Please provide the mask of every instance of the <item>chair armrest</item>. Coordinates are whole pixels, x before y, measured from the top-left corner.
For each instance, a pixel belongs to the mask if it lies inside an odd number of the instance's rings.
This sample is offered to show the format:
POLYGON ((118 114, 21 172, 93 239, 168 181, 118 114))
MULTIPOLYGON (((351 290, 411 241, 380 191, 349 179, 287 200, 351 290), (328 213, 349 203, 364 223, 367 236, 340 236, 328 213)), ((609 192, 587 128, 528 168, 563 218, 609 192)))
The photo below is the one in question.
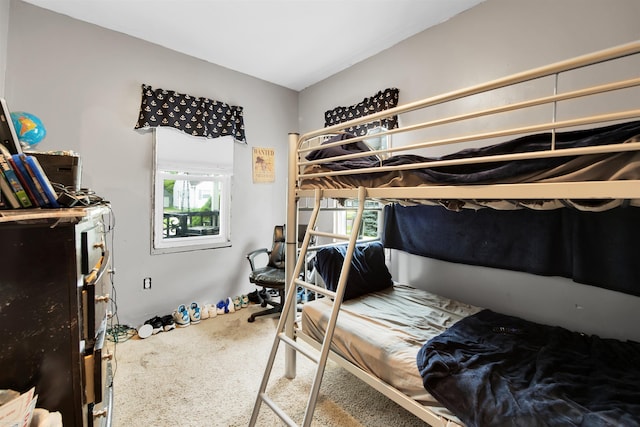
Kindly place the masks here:
POLYGON ((255 269, 254 261, 255 257, 261 254, 265 254, 269 255, 271 251, 267 248, 261 248, 252 251, 247 254, 246 257, 248 260, 250 264, 251 270, 254 271, 255 269))

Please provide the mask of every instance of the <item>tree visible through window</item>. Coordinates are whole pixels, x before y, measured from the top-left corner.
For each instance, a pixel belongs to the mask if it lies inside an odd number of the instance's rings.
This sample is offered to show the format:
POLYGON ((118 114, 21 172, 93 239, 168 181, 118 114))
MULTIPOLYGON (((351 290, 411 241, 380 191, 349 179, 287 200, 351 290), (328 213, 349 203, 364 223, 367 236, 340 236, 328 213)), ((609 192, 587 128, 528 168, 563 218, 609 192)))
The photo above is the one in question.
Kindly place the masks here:
MULTIPOLYGON (((362 225, 359 231, 358 238, 378 238, 382 222, 382 205, 374 201, 365 201, 365 208, 362 219, 362 225)), ((357 200, 348 200, 344 202, 343 209, 336 210, 334 213, 334 232, 338 234, 351 234, 354 225, 358 204, 357 200)))
MULTIPOLYGON (((380 235, 380 229, 382 222, 382 205, 374 201, 365 201, 365 211, 363 212, 362 225, 360 229, 358 238, 378 238, 380 235)), ((357 201, 353 200, 347 200, 344 204, 344 210, 339 210, 334 213, 334 232, 350 234, 352 229, 358 205, 357 201)), ((371 136, 363 141, 373 150, 383 150, 391 147, 391 137, 388 135, 379 135, 387 129, 384 127, 375 127, 368 130, 367 134, 371 136)), ((387 155, 380 157, 389 157, 387 155)))
POLYGON ((231 179, 233 167, 233 140, 229 138, 218 138, 214 140, 193 137, 175 130, 158 128, 156 131, 154 173, 154 210, 153 233, 153 253, 160 253, 230 246, 231 179))

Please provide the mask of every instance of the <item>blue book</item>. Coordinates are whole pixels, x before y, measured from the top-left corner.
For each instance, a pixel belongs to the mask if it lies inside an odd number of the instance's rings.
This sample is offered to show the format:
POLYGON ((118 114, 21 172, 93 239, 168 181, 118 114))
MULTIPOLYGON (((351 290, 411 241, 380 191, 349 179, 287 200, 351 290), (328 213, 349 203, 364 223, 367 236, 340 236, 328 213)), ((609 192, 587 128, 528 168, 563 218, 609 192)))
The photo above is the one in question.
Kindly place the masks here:
POLYGON ((29 173, 23 161, 20 156, 24 156, 24 154, 15 154, 11 156, 10 162, 16 173, 21 181, 23 186, 29 195, 33 204, 39 207, 44 207, 48 205, 48 199, 42 197, 45 195, 41 194, 36 186, 34 179, 29 173))
POLYGON ((0 170, 0 191, 2 192, 3 200, 6 208, 11 208, 16 209, 21 208, 20 203, 8 182, 5 177, 4 173, 0 170))
POLYGON ((34 156, 26 155, 22 158, 25 159, 26 163, 43 189, 48 199, 50 206, 54 208, 59 208, 60 206, 57 200, 58 197, 51 183, 42 168, 38 161, 34 156))
POLYGON ((33 206, 26 191, 18 178, 9 162, 5 156, 5 154, 0 154, 0 168, 4 175, 6 180, 16 196, 20 203, 21 207, 28 208, 33 206))

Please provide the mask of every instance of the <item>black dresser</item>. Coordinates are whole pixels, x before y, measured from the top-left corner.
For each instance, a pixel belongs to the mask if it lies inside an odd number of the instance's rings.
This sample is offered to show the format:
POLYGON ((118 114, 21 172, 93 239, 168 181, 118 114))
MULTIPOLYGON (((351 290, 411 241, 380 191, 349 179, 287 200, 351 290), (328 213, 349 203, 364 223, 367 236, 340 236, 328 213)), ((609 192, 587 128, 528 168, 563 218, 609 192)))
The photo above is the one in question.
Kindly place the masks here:
POLYGON ((12 389, 23 393, 33 387, 38 396, 37 407, 61 412, 64 427, 109 427, 111 423, 113 394, 110 357, 105 343, 112 271, 108 236, 110 211, 106 205, 86 208, 0 211, 0 389, 12 389))

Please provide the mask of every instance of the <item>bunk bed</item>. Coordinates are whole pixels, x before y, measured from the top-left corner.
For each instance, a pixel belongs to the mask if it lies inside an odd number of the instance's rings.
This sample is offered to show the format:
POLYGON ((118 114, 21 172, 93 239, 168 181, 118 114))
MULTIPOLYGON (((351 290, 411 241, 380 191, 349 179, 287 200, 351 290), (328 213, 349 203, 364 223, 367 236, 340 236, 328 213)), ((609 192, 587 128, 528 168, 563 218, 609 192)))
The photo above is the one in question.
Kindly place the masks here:
MULTIPOLYGON (((618 224, 617 233, 636 239, 640 192, 640 110, 638 106, 640 42, 633 42, 433 97, 304 134, 291 134, 287 223, 296 224, 301 200, 313 200, 314 207, 301 249, 295 234, 296 227, 287 227, 287 274, 290 288, 252 418, 253 424, 264 402, 289 425, 298 425, 267 396, 266 388, 279 342, 286 343, 286 377, 295 377, 295 357, 299 352, 319 364, 302 425, 311 425, 325 364, 329 358, 431 425, 499 425, 508 419, 516 425, 638 425, 640 417, 640 343, 603 339, 496 313, 399 284, 380 269, 382 244, 359 242, 357 235, 365 200, 376 200, 386 205, 384 246, 433 257, 432 249, 406 248, 402 241, 410 238, 418 218, 396 221, 408 209, 423 215, 445 211, 449 219, 470 212, 551 216, 553 225, 564 212, 619 214, 609 222, 618 224), (342 201, 356 199, 358 208, 352 235, 340 236, 314 228, 326 198, 342 201), (395 116, 401 127, 384 130, 381 135, 394 136, 394 147, 372 150, 366 143, 368 136, 355 136, 346 131, 354 126, 395 116), (478 110, 463 110, 460 105, 478 105, 474 100, 448 109, 442 106, 495 92, 491 99, 509 99, 508 105, 497 105, 478 110), (300 279, 307 252, 313 253, 326 288, 300 279), (326 296, 306 305, 297 316, 294 287, 301 286, 326 296), (349 243, 310 246, 311 237, 342 239, 349 243), (599 66, 617 63, 615 72, 601 74, 599 66), (320 350, 318 356, 301 342, 320 350), (603 82, 603 74, 615 77, 603 82)), ((631 256, 609 260, 605 271, 624 270, 622 292, 640 296, 640 273, 631 256)), ((531 272, 538 274, 564 275, 582 283, 591 270, 580 271, 557 269, 531 272)), ((590 256, 571 252, 568 258, 590 260, 590 256)), ((526 265, 502 267, 527 271, 526 265)), ((597 282, 590 285, 614 288, 597 282)))

